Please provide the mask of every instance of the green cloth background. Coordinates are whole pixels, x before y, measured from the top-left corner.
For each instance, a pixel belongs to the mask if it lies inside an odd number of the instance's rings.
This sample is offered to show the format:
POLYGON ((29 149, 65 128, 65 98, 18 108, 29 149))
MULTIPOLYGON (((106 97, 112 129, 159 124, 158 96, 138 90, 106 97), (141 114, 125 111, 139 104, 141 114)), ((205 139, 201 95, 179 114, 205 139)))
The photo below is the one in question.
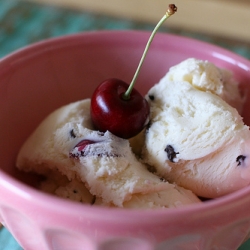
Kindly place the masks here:
MULTIPOLYGON (((102 30, 107 29, 111 30, 120 29, 151 30, 155 27, 153 24, 142 23, 134 22, 130 20, 119 19, 91 13, 88 12, 76 11, 50 6, 36 4, 19 0, 0 0, 0 58, 22 47, 40 40, 63 35, 92 30, 102 30)), ((162 28, 161 31, 191 37, 218 45, 234 52, 250 60, 250 45, 246 43, 234 41, 179 29, 180 30, 174 30, 167 28, 162 28)), ((22 249, 11 235, 6 228, 0 228, 0 250, 20 250, 22 249)), ((250 240, 249 240, 238 249, 240 250, 250 250, 250 240)))

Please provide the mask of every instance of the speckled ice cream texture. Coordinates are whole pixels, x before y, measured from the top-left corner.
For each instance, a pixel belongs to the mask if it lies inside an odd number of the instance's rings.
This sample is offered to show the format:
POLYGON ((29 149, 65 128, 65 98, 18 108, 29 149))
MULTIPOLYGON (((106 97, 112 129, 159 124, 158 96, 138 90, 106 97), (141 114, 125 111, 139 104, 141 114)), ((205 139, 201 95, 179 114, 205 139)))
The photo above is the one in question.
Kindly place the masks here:
POLYGON ((191 190, 199 196, 214 198, 235 191, 250 184, 250 136, 249 127, 244 124, 236 108, 241 111, 243 102, 238 89, 238 84, 232 77, 231 72, 218 68, 209 62, 191 58, 171 68, 167 74, 153 87, 149 91, 147 97, 150 104, 150 124, 145 134, 145 146, 143 152, 143 161, 155 167, 158 173, 167 179, 191 190))
POLYGON ((187 82, 197 89, 206 92, 210 92, 220 97, 231 106, 237 109, 239 113, 241 113, 244 101, 244 96, 242 96, 239 90, 239 84, 234 78, 232 72, 226 69, 218 67, 212 63, 206 60, 201 60, 193 58, 189 58, 174 66, 170 68, 168 73, 166 75, 164 79, 173 82, 187 82))
POLYGON ((176 185, 168 183, 152 173, 148 171, 146 165, 140 162, 131 151, 129 141, 117 137, 108 132, 101 133, 93 129, 90 117, 90 100, 88 99, 67 105, 55 111, 46 118, 28 139, 20 150, 17 160, 17 167, 22 170, 27 171, 31 171, 43 174, 48 177, 47 183, 43 183, 42 187, 47 191, 51 191, 60 196, 84 202, 108 206, 143 208, 155 208, 176 207, 188 204, 200 202, 200 200, 190 191, 176 185), (93 142, 82 150, 78 145, 85 140, 93 142), (51 170, 54 176, 57 171, 64 177, 64 182, 57 176, 51 178, 51 170), (61 180, 55 185, 53 185, 53 179, 61 180))

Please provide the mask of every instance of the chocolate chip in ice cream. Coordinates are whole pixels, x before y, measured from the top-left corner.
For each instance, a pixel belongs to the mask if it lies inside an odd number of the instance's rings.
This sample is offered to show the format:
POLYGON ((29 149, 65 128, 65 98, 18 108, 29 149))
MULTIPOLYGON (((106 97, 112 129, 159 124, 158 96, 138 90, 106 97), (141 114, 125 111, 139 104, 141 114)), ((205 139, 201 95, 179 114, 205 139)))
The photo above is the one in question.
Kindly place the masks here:
POLYGON ((176 162, 173 160, 175 159, 177 154, 179 154, 179 152, 175 152, 174 148, 170 145, 169 146, 168 144, 164 150, 167 154, 168 159, 172 162, 176 162))
POLYGON ((70 131, 70 135, 72 138, 76 138, 76 136, 73 129, 70 131))
POLYGON ((149 95, 149 99, 152 101, 154 101, 155 98, 154 95, 149 95))
POLYGON ((246 158, 247 157, 243 155, 239 155, 236 159, 237 164, 238 162, 237 166, 238 166, 242 165, 244 161, 246 158))

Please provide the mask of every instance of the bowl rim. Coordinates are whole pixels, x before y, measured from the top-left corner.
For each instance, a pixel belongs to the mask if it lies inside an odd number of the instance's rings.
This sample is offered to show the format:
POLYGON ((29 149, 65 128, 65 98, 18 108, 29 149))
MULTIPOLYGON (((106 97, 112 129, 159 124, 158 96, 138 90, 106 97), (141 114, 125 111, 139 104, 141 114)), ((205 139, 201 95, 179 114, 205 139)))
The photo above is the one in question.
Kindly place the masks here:
POLYGON ((41 208, 51 212, 55 212, 61 214, 68 214, 69 211, 74 211, 75 216, 83 214, 88 215, 88 218, 92 218, 97 219, 97 213, 102 220, 107 220, 111 214, 113 218, 118 218, 126 221, 127 218, 123 216, 130 216, 135 221, 141 221, 146 218, 153 218, 153 222, 162 222, 162 219, 167 215, 169 219, 173 215, 183 217, 199 213, 200 215, 203 213, 213 215, 216 210, 218 214, 222 214, 234 208, 234 203, 240 202, 244 198, 249 197, 250 193, 250 186, 241 189, 225 196, 200 203, 191 204, 189 205, 176 208, 158 209, 136 209, 116 208, 97 206, 93 206, 88 204, 84 204, 65 199, 43 192, 31 187, 0 170, 0 185, 1 189, 0 194, 5 189, 9 195, 12 194, 22 200, 27 204, 41 208))
MULTIPOLYGON (((100 36, 105 39, 110 36, 113 36, 119 40, 120 37, 127 36, 142 36, 145 40, 145 44, 146 46, 147 39, 151 33, 150 31, 140 30, 94 30, 92 31, 88 31, 58 36, 57 37, 47 38, 24 46, 11 52, 0 59, 0 62, 4 61, 7 62, 11 60, 15 59, 15 57, 19 57, 24 53, 31 50, 36 51, 40 48, 45 47, 49 44, 54 45, 58 48, 61 46, 69 45, 69 42, 76 40, 80 43, 83 41, 77 38, 88 38, 95 42, 95 36, 100 36)), ((186 47, 192 47, 197 44, 196 51, 200 50, 203 51, 204 47, 208 50, 212 51, 214 50, 217 52, 213 52, 213 57, 226 61, 232 62, 236 64, 241 68, 247 71, 250 71, 249 64, 250 60, 238 54, 220 46, 208 42, 185 36, 176 34, 167 33, 160 31, 155 35, 159 37, 169 37, 169 39, 178 39, 182 40, 186 47), (197 49, 201 47, 197 45, 202 45, 203 49, 197 49), (241 62, 237 64, 236 60, 241 62)), ((50 47, 46 49, 51 49, 50 47)))
MULTIPOLYGON (((244 188, 214 200, 204 202, 200 204, 193 204, 178 208, 143 210, 143 214, 141 209, 125 209, 96 206, 74 202, 41 192, 25 184, 4 172, 0 168, 0 193, 6 190, 9 194, 13 194, 23 199, 28 203, 54 211, 66 214, 68 213, 69 209, 74 211, 77 214, 86 213, 95 218, 98 213, 102 217, 112 214, 112 217, 117 217, 122 218, 124 213, 128 214, 138 221, 148 218, 153 216, 154 220, 158 222, 162 220, 162 216, 177 214, 179 215, 184 214, 186 215, 200 212, 206 213, 215 209, 219 209, 223 212, 221 208, 225 209, 228 207, 232 208, 232 202, 239 201, 250 194, 250 186, 244 188)), ((122 31, 115 30, 109 31, 92 31, 60 36, 53 38, 49 38, 21 48, 5 56, 0 59, 0 64, 7 64, 21 57, 31 50, 37 51, 50 45, 50 49, 55 45, 55 47, 65 46, 74 41, 80 38, 89 37, 94 40, 96 36, 106 37, 126 35, 133 36, 139 36, 148 37, 150 33, 149 31, 122 30, 122 31)), ((196 46, 196 48, 201 47, 203 51, 205 46, 207 51, 217 51, 213 56, 226 61, 228 60, 232 60, 236 63, 238 67, 243 68, 245 71, 250 72, 250 61, 247 59, 226 49, 210 43, 187 37, 171 34, 159 32, 157 36, 167 36, 171 39, 179 39, 189 46, 196 46)))

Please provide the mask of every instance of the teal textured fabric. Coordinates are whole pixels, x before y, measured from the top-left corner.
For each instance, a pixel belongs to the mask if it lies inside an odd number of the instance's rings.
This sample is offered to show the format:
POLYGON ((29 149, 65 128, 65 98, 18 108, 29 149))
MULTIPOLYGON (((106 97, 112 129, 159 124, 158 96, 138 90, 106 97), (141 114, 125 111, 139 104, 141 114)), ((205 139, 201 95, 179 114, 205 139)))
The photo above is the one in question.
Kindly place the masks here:
MULTIPOLYGON (((75 11, 53 6, 41 5, 19 0, 0 0, 0 58, 22 47, 41 40, 53 37, 80 32, 95 30, 102 30, 106 29, 113 30, 123 29, 146 30, 152 30, 154 26, 153 24, 134 22, 131 20, 119 19, 87 12, 75 11)), ((161 31, 185 36, 194 38, 215 44, 230 50, 246 58, 250 59, 250 45, 246 43, 238 42, 202 34, 185 31, 180 29, 178 30, 174 30, 167 28, 162 28, 161 31)), ((11 235, 6 228, 0 228, 0 250, 20 250, 22 249, 11 235)), ((250 249, 250 239, 238 249, 241 250, 245 250, 250 249)))
POLYGON ((22 250, 22 249, 16 241, 12 236, 7 229, 3 228, 1 229, 0 230, 0 250, 22 250))
MULTIPOLYGON (((36 4, 19 0, 0 0, 0 58, 15 50, 27 45, 47 38, 91 30, 118 29, 151 30, 153 29, 154 25, 152 24, 133 22, 132 20, 120 19, 110 17, 86 12, 75 11, 67 9, 50 6, 36 4)), ((165 32, 172 33, 194 38, 215 44, 228 49, 249 59, 250 59, 250 43, 244 43, 220 38, 192 32, 180 29, 179 30, 175 30, 164 27, 160 31, 165 32)))

